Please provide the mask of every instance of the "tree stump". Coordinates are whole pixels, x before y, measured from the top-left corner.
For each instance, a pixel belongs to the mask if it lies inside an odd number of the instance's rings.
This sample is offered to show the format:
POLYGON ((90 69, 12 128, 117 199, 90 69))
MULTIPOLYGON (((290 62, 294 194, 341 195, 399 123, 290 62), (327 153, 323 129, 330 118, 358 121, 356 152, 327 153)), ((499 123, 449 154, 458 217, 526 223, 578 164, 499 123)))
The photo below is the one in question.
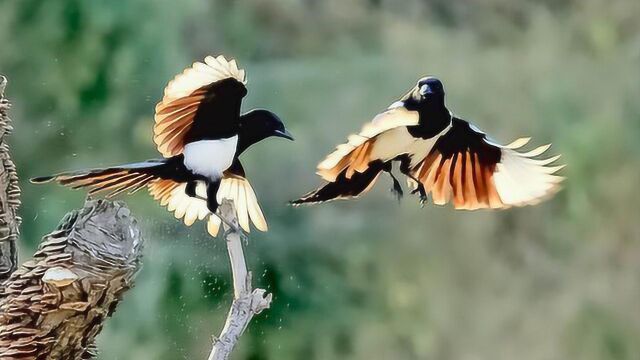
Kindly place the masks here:
POLYGON ((124 292, 129 289, 140 266, 142 240, 136 222, 124 204, 99 200, 88 201, 83 209, 67 214, 55 231, 46 236, 32 259, 26 262, 13 273, 2 290, 2 299, 0 303, 0 358, 4 360, 19 359, 89 359, 93 353, 92 344, 105 319, 113 313, 124 292))

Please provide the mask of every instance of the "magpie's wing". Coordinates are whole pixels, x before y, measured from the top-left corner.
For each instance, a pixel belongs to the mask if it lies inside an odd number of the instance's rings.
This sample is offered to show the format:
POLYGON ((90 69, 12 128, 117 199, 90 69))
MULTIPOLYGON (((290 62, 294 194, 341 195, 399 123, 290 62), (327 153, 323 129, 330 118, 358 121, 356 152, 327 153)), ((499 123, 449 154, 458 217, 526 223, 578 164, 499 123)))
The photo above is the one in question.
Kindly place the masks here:
MULTIPOLYGON (((203 220, 207 217, 207 230, 213 237, 218 234, 221 221, 219 217, 208 210, 206 203, 206 189, 203 183, 198 183, 196 190, 197 197, 189 197, 185 192, 186 183, 179 183, 171 180, 159 179, 148 185, 150 193, 162 206, 166 206, 169 211, 173 212, 176 219, 182 219, 187 226, 191 226, 196 220, 203 220)), ((217 194, 219 204, 224 198, 233 200, 239 224, 246 232, 250 231, 250 220, 259 231, 267 231, 267 224, 258 202, 254 191, 247 179, 242 176, 229 173, 225 173, 217 194)))
POLYGON ((160 153, 167 158, 181 153, 186 143, 205 137, 213 137, 216 131, 222 130, 226 131, 237 126, 241 101, 246 93, 246 82, 244 70, 238 68, 235 60, 228 61, 224 56, 213 57, 208 55, 203 62, 196 62, 168 83, 165 89, 163 98, 156 106, 155 113, 154 140, 160 153))
MULTIPOLYGON (((489 140, 485 134, 467 121, 454 117, 450 130, 438 139, 427 156, 412 168, 412 175, 423 184, 427 192, 431 193, 434 203, 442 206, 452 199, 455 209, 503 208, 535 204, 557 192, 564 177, 553 175, 565 165, 551 166, 560 157, 559 155, 544 159, 535 159, 551 146, 545 145, 527 152, 516 151, 528 143, 531 138, 521 138, 508 145, 500 145, 489 140)), ((416 183, 410 180, 410 185, 415 187, 416 183)))
POLYGON ((370 122, 365 125, 359 133, 350 135, 347 142, 340 145, 317 166, 317 174, 327 181, 334 182, 344 171, 346 179, 350 179, 355 172, 362 173, 368 169, 370 163, 376 160, 387 161, 406 151, 412 139, 406 127, 418 124, 419 116, 417 112, 408 110, 402 106, 389 109, 378 115, 370 122))

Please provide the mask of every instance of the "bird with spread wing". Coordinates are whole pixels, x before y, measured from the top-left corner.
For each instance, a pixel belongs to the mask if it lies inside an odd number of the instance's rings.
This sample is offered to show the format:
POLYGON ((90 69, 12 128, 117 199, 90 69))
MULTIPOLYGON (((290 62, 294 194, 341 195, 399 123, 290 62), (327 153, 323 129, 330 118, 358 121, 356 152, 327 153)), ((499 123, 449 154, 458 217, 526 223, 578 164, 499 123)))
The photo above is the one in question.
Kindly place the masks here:
POLYGON ((223 199, 231 199, 234 203, 239 225, 246 231, 250 230, 250 221, 258 230, 267 231, 267 224, 252 187, 247 179, 239 157, 248 147, 271 136, 293 139, 281 120, 273 113, 260 108, 241 114, 241 103, 247 93, 245 71, 238 68, 235 60, 228 61, 224 56, 208 56, 201 62, 196 62, 167 84, 163 97, 156 107, 153 139, 164 158, 110 167, 69 172, 31 179, 34 184, 54 181, 72 188, 89 188, 89 194, 105 193, 108 198, 125 192, 132 194, 146 187, 152 196, 188 226, 199 220, 207 219, 207 230, 213 236, 218 235, 221 219, 215 212, 223 199))
POLYGON ((403 193, 401 185, 391 171, 393 162, 399 163, 399 171, 407 177, 407 183, 420 198, 421 205, 431 196, 434 204, 441 205, 452 202, 455 209, 505 208, 535 204, 557 192, 564 178, 556 174, 564 165, 552 165, 560 156, 539 158, 551 145, 546 145, 524 152, 520 149, 529 142, 530 138, 521 138, 508 145, 499 145, 471 123, 456 116, 446 107, 444 87, 439 79, 432 77, 421 78, 408 93, 364 126, 360 132, 349 136, 347 142, 340 145, 317 166, 317 173, 328 183, 290 203, 297 205, 320 203, 338 199, 354 198, 368 191, 382 173, 389 173, 393 182, 392 192, 400 199, 403 193))

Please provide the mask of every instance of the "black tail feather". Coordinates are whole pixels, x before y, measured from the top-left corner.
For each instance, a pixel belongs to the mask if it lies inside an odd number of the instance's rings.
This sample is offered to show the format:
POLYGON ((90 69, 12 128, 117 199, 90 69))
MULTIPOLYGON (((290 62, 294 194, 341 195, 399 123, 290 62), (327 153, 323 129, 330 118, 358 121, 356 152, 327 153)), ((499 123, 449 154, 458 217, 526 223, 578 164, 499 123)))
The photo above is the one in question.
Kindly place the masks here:
POLYGON ((356 172, 349 178, 346 177, 346 169, 339 175, 334 182, 328 183, 296 200, 290 202, 292 206, 308 205, 330 201, 340 199, 354 198, 367 191, 375 182, 381 171, 383 171, 385 164, 381 161, 374 161, 369 164, 369 168, 365 171, 361 173, 356 172))
POLYGON ((37 177, 29 179, 30 182, 34 184, 40 184, 50 182, 56 177, 54 176, 43 176, 41 177, 37 177))

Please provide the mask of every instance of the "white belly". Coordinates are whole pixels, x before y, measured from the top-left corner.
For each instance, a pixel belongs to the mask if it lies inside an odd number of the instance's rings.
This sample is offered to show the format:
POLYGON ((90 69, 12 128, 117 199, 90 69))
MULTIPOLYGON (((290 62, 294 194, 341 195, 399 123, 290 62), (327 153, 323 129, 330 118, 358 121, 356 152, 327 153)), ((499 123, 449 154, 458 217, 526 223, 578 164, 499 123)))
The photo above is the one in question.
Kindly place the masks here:
POLYGON ((412 144, 416 139, 410 135, 406 127, 403 126, 389 130, 377 136, 374 143, 370 157, 373 160, 381 159, 379 160, 387 161, 401 154, 407 153, 412 144))
POLYGON ((411 168, 423 160, 431 151, 436 141, 450 129, 451 124, 439 134, 429 139, 416 138, 411 135, 405 126, 399 127, 385 132, 377 137, 372 150, 371 159, 380 159, 384 161, 390 160, 401 154, 408 154, 411 158, 411 168))
POLYGON ((236 152, 238 137, 237 135, 229 138, 216 140, 204 140, 198 141, 185 145, 183 153, 184 157, 184 166, 194 173, 208 178, 214 180, 220 179, 224 171, 230 167, 233 161, 236 152))

